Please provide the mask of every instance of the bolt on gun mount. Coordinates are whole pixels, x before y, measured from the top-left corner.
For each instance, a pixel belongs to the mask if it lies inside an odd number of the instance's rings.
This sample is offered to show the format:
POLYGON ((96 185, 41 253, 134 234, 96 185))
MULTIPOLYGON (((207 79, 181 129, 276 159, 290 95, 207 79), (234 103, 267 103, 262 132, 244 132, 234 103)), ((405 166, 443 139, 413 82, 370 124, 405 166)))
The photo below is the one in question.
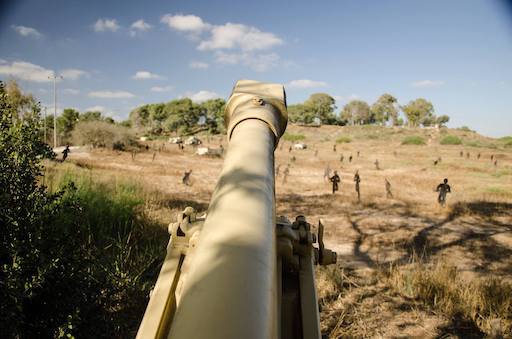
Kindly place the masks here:
POLYGON ((229 145, 220 178, 215 189, 205 218, 199 218, 193 208, 187 207, 169 227, 171 237, 167 249, 167 253, 136 338, 168 338, 189 339, 220 338, 225 339, 287 338, 320 339, 319 313, 313 266, 317 264, 328 265, 336 262, 336 254, 323 246, 323 224, 319 223, 317 238, 303 216, 298 216, 293 223, 282 217, 275 219, 275 202, 274 151, 287 125, 286 95, 282 85, 241 80, 235 86, 226 106, 225 115, 229 145), (313 247, 318 237, 319 248, 313 247))

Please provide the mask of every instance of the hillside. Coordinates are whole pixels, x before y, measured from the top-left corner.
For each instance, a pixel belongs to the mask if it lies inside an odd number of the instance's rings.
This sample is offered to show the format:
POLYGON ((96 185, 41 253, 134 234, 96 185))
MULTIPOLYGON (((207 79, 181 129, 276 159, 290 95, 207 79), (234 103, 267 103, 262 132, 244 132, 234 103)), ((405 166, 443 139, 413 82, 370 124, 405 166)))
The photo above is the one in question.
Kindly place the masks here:
MULTIPOLYGON (((427 129, 385 128, 373 126, 348 127, 326 126, 315 128, 290 125, 276 152, 276 166, 280 172, 276 179, 277 213, 292 218, 302 213, 314 226, 321 217, 326 225, 327 245, 338 252, 338 267, 317 270, 322 310, 322 329, 333 337, 389 336, 399 333, 408 337, 434 338, 445 335, 511 333, 512 325, 508 305, 503 312, 478 310, 479 317, 472 317, 477 300, 468 306, 455 297, 461 287, 491 278, 512 282, 512 266, 509 259, 512 253, 512 148, 505 146, 505 141, 484 137, 469 131, 449 129, 427 129), (423 274, 421 281, 439 282, 426 289, 434 288, 446 297, 450 306, 442 307, 421 291, 416 294, 415 276, 423 274), (438 205, 435 188, 444 178, 448 178, 452 191, 444 208, 438 205), (332 170, 337 170, 341 177, 340 191, 333 196, 330 185, 323 177, 327 165, 332 170), (357 201, 352 178, 358 169, 361 177, 361 203, 357 201), (426 145, 403 145, 402 141, 409 136, 418 136, 424 139, 426 145), (300 139, 308 149, 288 151, 293 142, 284 139, 300 139), (440 145, 447 135, 459 137, 462 145, 440 145), (393 198, 386 198, 385 179, 390 181, 393 198), (285 183, 283 173, 289 163, 289 174, 285 183), (433 274, 431 281, 424 277, 426 273, 433 274), (380 170, 373 164, 378 158, 380 170), (491 156, 499 161, 495 166, 491 156)), ((72 171, 90 175, 98 180, 129 180, 140 184, 147 193, 146 214, 164 226, 172 220, 174 213, 189 205, 205 212, 222 166, 222 158, 196 156, 191 145, 180 151, 177 146, 160 141, 150 141, 149 150, 135 155, 125 152, 76 150, 69 158, 73 164, 52 165, 51 171, 72 171), (192 187, 181 184, 183 172, 192 169, 192 187)), ((209 147, 216 148, 226 143, 223 136, 200 136, 209 147)), ((469 293, 479 296, 490 291, 471 289, 469 293)), ((504 286, 495 293, 510 293, 504 286)))

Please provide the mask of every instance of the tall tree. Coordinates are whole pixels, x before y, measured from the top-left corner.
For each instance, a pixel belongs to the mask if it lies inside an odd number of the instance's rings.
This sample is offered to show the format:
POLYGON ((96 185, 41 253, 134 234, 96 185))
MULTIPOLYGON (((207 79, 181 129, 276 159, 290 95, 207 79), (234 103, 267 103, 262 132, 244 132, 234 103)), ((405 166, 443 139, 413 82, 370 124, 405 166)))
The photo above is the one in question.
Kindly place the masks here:
POLYGON ((75 126, 79 119, 79 112, 74 109, 70 108, 66 108, 61 115, 57 117, 57 131, 64 142, 68 141, 73 130, 75 126))
POLYGON ((224 122, 224 118, 225 100, 220 98, 208 100, 204 102, 200 105, 206 117, 206 123, 209 127, 209 131, 213 133, 219 133, 225 131, 224 122))
POLYGON ((315 93, 310 96, 304 103, 304 107, 306 115, 309 116, 318 117, 323 124, 333 124, 337 121, 334 112, 336 108, 335 103, 335 99, 329 95, 325 93, 315 93))
POLYGON ((384 124, 390 120, 392 120, 394 126, 396 122, 398 114, 398 110, 396 106, 397 104, 397 99, 389 94, 385 93, 379 97, 377 101, 372 105, 371 110, 371 114, 375 122, 379 124, 384 124))
POLYGON ((360 100, 352 100, 344 106, 341 115, 342 119, 348 124, 367 124, 371 122, 370 108, 368 104, 364 101, 360 100))
POLYGON ((429 118, 433 116, 434 112, 434 108, 432 103, 423 98, 419 98, 409 102, 409 103, 401 108, 406 115, 409 125, 413 127, 419 126, 421 123, 426 122, 429 118))
POLYGON ((448 115, 442 115, 438 117, 436 123, 437 123, 439 127, 445 126, 446 124, 449 120, 450 119, 448 115))
POLYGON ((22 90, 18 84, 15 80, 9 80, 6 84, 5 91, 9 105, 16 111, 18 116, 22 117, 27 114, 32 114, 34 106, 36 105, 36 101, 32 95, 33 94, 24 94, 22 90))

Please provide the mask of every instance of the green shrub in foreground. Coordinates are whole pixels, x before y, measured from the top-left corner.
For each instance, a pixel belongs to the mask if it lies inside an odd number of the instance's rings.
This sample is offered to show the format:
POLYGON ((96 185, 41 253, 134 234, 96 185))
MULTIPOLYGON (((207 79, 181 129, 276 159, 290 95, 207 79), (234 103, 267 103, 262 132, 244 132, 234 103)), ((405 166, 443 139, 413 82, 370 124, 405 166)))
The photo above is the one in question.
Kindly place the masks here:
POLYGON ((423 137, 419 136, 406 136, 402 141, 402 145, 424 145, 425 143, 425 141, 423 137))
POLYGON ((458 137, 453 135, 447 135, 441 139, 440 144, 445 145, 458 145, 462 144, 462 140, 458 137))
POLYGON ((166 233, 150 224, 140 212, 141 194, 136 186, 123 183, 108 185, 97 183, 83 172, 70 172, 58 177, 41 177, 43 170, 41 159, 51 154, 51 149, 40 141, 40 116, 37 108, 22 120, 9 104, 2 84, 0 82, 0 226, 0 333, 7 338, 100 337, 133 337, 147 303, 149 290, 154 282, 165 251, 166 233), (44 182, 55 188, 51 191, 40 183, 44 182))

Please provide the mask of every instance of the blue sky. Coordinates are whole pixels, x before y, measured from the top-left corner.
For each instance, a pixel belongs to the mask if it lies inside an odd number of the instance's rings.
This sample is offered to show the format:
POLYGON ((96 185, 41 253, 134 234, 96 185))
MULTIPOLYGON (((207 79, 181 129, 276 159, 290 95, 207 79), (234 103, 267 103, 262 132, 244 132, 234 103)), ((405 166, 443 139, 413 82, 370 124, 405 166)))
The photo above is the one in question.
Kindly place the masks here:
POLYGON ((377 1, 357 0, 280 2, 276 1, 140 1, 20 0, 2 2, 0 10, 0 79, 14 78, 52 110, 52 84, 47 77, 54 69, 65 77, 58 84, 58 107, 72 107, 82 110, 97 108, 117 119, 126 119, 130 110, 143 103, 161 102, 188 95, 198 101, 218 96, 226 98, 236 80, 244 78, 283 83, 287 91, 289 104, 305 100, 311 93, 326 92, 335 97, 339 108, 355 97, 373 103, 383 93, 390 92, 403 104, 421 96, 433 102, 437 115, 448 114, 451 118, 450 127, 466 125, 486 135, 498 137, 512 134, 512 12, 505 1, 491 0, 377 1))

